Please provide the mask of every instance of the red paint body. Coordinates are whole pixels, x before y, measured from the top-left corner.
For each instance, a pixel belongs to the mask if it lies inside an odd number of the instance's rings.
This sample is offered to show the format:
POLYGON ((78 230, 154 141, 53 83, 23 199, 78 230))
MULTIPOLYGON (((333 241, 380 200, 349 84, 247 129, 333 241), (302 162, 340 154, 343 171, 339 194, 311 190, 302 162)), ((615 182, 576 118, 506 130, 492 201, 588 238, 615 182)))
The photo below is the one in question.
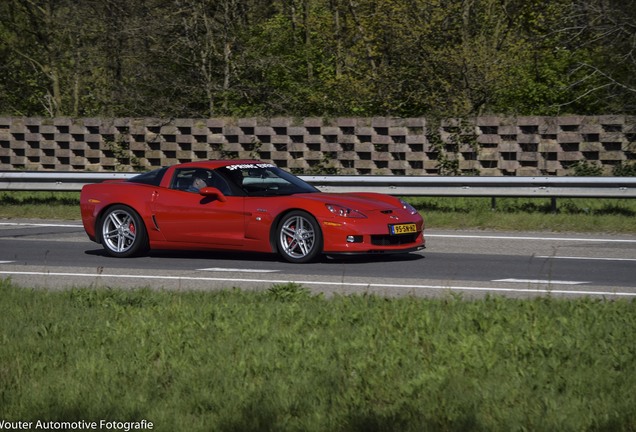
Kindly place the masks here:
POLYGON ((318 223, 322 236, 321 252, 325 254, 407 252, 424 248, 423 219, 418 213, 393 196, 373 193, 322 193, 315 189, 286 195, 284 182, 268 183, 270 179, 258 177, 260 166, 274 167, 259 161, 220 160, 187 163, 164 168, 160 179, 154 184, 139 183, 136 179, 87 185, 82 189, 80 201, 83 225, 90 239, 101 243, 100 234, 103 216, 111 206, 118 204, 127 206, 139 215, 147 233, 147 246, 151 249, 232 250, 262 252, 277 252, 276 237, 279 222, 283 216, 294 210, 302 210, 313 216, 318 223), (246 188, 257 188, 263 185, 274 185, 273 189, 243 192, 232 185, 233 191, 220 192, 222 188, 210 188, 202 194, 177 189, 178 177, 199 169, 207 169, 210 176, 219 168, 227 180, 229 174, 242 172, 241 184, 246 188), (389 231, 389 225, 415 224, 415 233, 392 235, 389 231), (352 210, 355 217, 348 217, 332 212, 327 205, 352 210))

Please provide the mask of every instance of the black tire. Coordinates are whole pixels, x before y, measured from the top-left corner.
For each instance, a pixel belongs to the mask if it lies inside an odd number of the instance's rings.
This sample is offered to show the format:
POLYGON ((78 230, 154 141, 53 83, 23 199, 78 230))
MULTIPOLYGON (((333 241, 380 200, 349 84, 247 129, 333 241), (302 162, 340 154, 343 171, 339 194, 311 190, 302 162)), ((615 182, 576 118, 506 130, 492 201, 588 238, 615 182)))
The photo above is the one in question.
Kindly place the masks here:
POLYGON ((144 224, 140 217, 134 210, 127 206, 123 205, 116 205, 111 207, 106 211, 101 219, 100 234, 100 240, 106 252, 113 257, 123 258, 141 254, 147 251, 148 247, 148 243, 147 232, 144 224))
POLYGON ((312 261, 322 253, 323 243, 323 239, 319 224, 312 215, 304 211, 292 211, 284 216, 280 221, 277 227, 276 235, 277 247, 279 253, 286 261, 294 263, 304 263, 312 261))

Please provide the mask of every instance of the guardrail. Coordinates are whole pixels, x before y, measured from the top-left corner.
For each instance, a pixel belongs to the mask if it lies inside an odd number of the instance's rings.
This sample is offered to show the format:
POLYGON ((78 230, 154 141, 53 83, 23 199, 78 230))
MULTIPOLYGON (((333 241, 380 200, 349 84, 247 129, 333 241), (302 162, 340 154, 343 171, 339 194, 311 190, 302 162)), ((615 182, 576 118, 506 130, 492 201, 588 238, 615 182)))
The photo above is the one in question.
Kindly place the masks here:
POLYGON ((584 197, 607 198, 636 198, 636 178, 632 177, 461 177, 415 176, 406 177, 388 176, 301 176, 304 180, 325 191, 341 192, 360 191, 376 192, 407 196, 452 196, 495 197, 584 197))
MULTIPOLYGON (((326 192, 377 192, 403 196, 432 196, 495 197, 545 197, 555 199, 559 197, 590 198, 636 198, 636 177, 466 177, 420 176, 359 176, 307 175, 298 177, 326 192)), ((79 191, 85 184, 102 182, 106 180, 127 179, 138 173, 36 172, 0 172, 0 190, 49 191, 79 191)))
POLYGON ((84 184, 97 183, 107 180, 127 179, 136 175, 139 173, 106 173, 102 172, 98 173, 76 172, 29 172, 25 171, 17 172, 9 172, 5 171, 0 173, 0 190, 27 191, 80 191, 84 184))

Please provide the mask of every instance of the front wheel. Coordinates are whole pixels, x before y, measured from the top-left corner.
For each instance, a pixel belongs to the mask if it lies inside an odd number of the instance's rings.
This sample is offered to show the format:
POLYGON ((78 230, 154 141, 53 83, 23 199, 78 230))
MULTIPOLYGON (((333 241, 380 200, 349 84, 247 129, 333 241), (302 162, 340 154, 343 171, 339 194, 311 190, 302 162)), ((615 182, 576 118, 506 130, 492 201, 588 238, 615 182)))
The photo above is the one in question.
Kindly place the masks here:
POLYGON ((142 253, 147 249, 147 236, 145 227, 141 219, 137 213, 128 206, 120 205, 115 205, 107 210, 102 219, 101 234, 101 242, 106 252, 113 257, 127 257, 142 253))
POLYGON ((318 223, 314 217, 308 213, 303 211, 292 211, 281 219, 277 229, 277 242, 278 250, 282 257, 286 260, 293 263, 305 263, 314 260, 322 251, 322 233, 318 223))

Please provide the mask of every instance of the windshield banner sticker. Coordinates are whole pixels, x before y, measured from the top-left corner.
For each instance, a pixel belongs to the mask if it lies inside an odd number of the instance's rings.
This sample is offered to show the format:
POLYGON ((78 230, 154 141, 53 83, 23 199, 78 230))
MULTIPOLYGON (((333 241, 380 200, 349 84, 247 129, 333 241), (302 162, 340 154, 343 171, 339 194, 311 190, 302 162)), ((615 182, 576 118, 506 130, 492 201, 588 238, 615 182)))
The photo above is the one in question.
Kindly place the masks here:
POLYGON ((241 164, 231 165, 224 167, 229 170, 244 169, 265 168, 268 168, 275 167, 275 165, 266 163, 260 163, 258 164, 241 164))

